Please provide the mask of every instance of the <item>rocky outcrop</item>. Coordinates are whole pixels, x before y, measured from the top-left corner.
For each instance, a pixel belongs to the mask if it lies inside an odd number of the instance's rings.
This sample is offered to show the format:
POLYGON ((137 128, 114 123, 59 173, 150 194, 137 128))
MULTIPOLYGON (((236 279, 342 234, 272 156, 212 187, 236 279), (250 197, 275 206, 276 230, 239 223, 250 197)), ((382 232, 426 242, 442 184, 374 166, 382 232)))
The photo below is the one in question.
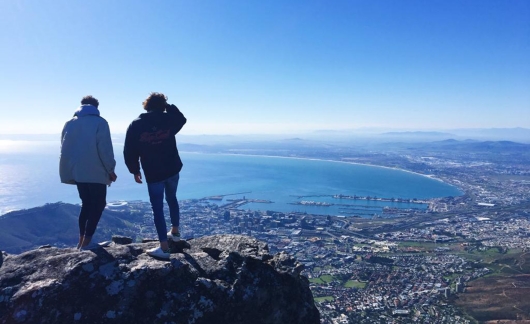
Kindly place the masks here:
POLYGON ((216 323, 253 323, 302 323, 306 324, 319 323, 319 313, 314 304, 307 279, 299 274, 302 268, 290 255, 283 253, 270 255, 266 244, 250 237, 237 235, 218 235, 194 239, 171 246, 174 250, 169 261, 157 260, 145 254, 145 250, 157 246, 157 242, 137 243, 122 245, 114 243, 88 251, 47 247, 26 252, 19 255, 3 255, 3 263, 0 268, 0 323, 179 323, 197 324, 216 323))

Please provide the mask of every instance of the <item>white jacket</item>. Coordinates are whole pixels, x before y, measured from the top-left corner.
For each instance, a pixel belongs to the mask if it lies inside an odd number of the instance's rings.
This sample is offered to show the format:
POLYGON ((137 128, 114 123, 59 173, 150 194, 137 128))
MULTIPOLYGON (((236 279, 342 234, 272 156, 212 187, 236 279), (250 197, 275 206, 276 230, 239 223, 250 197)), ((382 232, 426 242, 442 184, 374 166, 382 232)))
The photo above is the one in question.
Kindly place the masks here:
POLYGON ((82 105, 75 113, 73 118, 66 123, 62 131, 61 139, 60 172, 61 182, 69 184, 84 183, 93 183, 110 184, 110 174, 114 171, 116 163, 114 157, 113 148, 111 140, 110 131, 107 121, 101 117, 99 111, 95 106, 89 105, 82 105))

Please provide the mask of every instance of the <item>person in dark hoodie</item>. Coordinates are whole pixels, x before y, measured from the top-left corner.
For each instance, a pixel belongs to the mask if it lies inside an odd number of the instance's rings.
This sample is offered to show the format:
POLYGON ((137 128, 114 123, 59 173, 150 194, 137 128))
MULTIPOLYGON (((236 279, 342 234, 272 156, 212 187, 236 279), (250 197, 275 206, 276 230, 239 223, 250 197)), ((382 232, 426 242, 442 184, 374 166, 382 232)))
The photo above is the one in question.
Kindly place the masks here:
POLYGON ((59 171, 61 182, 76 185, 82 203, 82 207, 79 216, 79 229, 80 233, 77 248, 86 249, 94 248, 96 244, 90 243, 106 204, 107 186, 118 179, 115 173, 115 162, 109 127, 107 121, 101 117, 98 109, 99 103, 97 99, 91 96, 84 96, 81 101, 81 107, 76 110, 73 118, 64 125, 61 135, 61 150, 59 171))
POLYGON ((168 239, 179 240, 180 236, 179 228, 180 216, 179 206, 176 195, 179 179, 179 173, 182 168, 183 164, 178 153, 175 136, 182 128, 186 122, 186 118, 175 105, 167 103, 167 98, 164 94, 152 92, 142 104, 145 111, 128 126, 124 147, 124 159, 129 172, 134 175, 135 182, 142 184, 142 175, 139 168, 143 169, 154 217, 154 221, 160 243, 160 247, 148 250, 147 253, 152 256, 168 260, 170 256, 168 243, 168 239), (171 230, 167 232, 163 206, 164 194, 168 205, 171 222, 171 230))

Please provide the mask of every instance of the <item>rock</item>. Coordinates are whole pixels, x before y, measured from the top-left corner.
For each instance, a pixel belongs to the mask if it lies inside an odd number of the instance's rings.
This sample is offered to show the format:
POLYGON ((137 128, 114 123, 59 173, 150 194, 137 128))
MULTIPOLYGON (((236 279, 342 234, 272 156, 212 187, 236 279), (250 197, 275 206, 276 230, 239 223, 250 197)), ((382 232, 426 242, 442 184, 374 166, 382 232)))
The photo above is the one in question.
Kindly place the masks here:
MULTIPOLYGON (((190 249, 190 245, 187 241, 183 240, 180 240, 175 242, 171 240, 168 240, 168 244, 171 251, 171 253, 183 253, 184 248, 185 249, 190 249)), ((142 239, 142 243, 150 243, 154 242, 158 243, 160 241, 153 239, 142 239)))
POLYGON ((113 243, 124 245, 133 243, 133 242, 132 238, 124 236, 117 235, 113 235, 112 238, 112 242, 115 242, 113 243))
POLYGON ((184 251, 184 249, 190 249, 191 247, 189 243, 187 241, 183 240, 178 241, 174 242, 170 240, 168 241, 171 252, 172 253, 183 253, 184 251))
POLYGON ((155 260, 144 253, 146 249, 158 246, 158 242, 129 244, 125 245, 114 244, 108 247, 99 247, 91 251, 52 248, 32 250, 18 255, 4 255, 0 271, 0 323, 184 323, 203 324, 218 323, 247 324, 320 323, 320 315, 314 303, 307 278, 300 275, 301 266, 294 258, 285 253, 270 255, 266 244, 250 237, 238 235, 216 235, 171 243, 172 252, 170 261, 155 260))

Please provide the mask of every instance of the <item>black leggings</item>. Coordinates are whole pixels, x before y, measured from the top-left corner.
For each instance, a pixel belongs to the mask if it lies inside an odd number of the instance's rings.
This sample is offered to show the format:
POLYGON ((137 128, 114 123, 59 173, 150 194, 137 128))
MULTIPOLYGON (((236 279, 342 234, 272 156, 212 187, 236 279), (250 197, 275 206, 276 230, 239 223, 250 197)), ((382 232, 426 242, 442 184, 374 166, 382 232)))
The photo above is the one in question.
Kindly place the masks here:
POLYGON ((82 203, 82 207, 79 216, 79 224, 80 236, 86 236, 90 237, 93 236, 106 204, 106 198, 107 188, 105 184, 93 183, 77 183, 77 187, 82 203))

